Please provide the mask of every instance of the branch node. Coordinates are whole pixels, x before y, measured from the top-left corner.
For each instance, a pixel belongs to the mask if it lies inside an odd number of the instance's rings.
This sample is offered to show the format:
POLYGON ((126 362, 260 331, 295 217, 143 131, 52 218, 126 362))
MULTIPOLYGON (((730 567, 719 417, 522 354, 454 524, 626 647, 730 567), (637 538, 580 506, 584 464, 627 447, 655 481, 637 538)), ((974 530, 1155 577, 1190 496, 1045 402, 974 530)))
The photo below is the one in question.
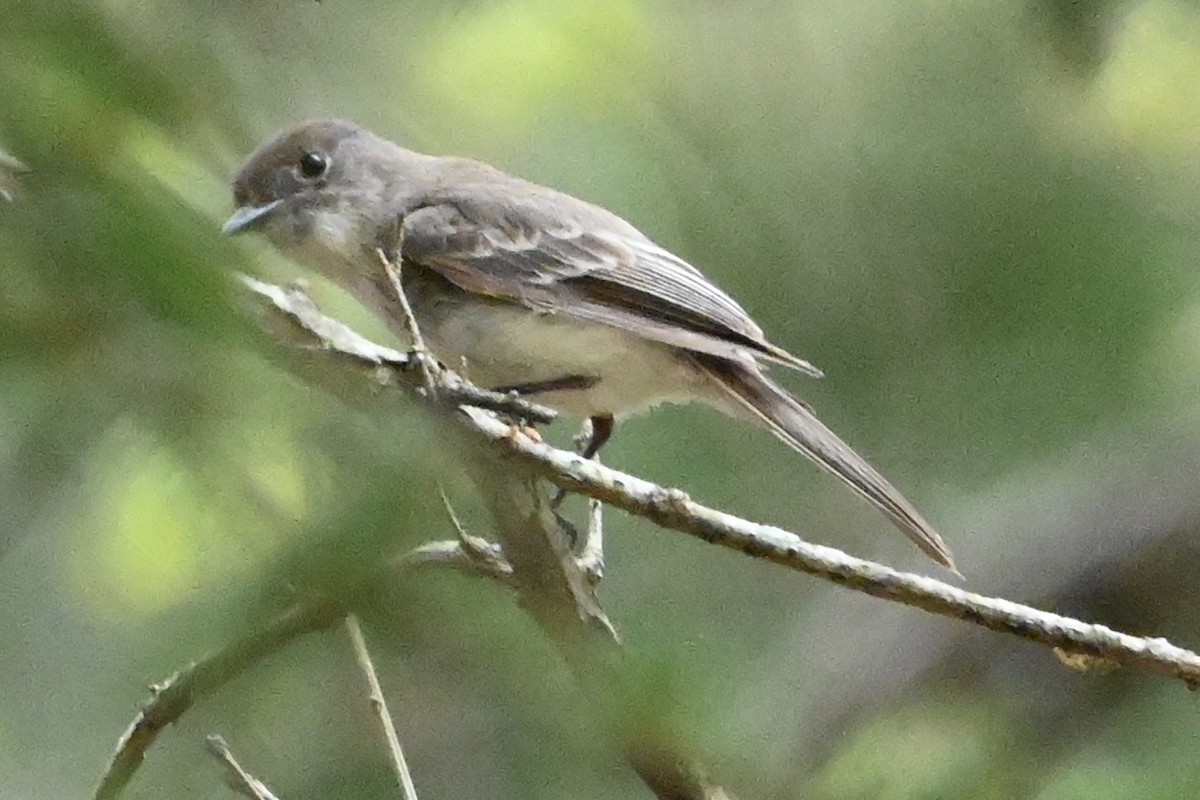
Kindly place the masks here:
POLYGON ((402 234, 396 250, 397 256, 394 260, 381 248, 376 248, 375 252, 388 278, 403 313, 405 327, 411 339, 410 360, 415 362, 422 376, 427 394, 431 399, 437 396, 436 388, 437 378, 442 370, 441 365, 431 356, 423 338, 417 321, 403 286, 400 273, 403 260, 401 247, 403 239, 402 234))
POLYGON ((469 534, 460 520, 443 487, 439 483, 438 491, 448 517, 456 533, 462 553, 472 567, 485 573, 500 576, 505 579, 511 575, 512 568, 504 560, 500 546, 485 539, 469 534))

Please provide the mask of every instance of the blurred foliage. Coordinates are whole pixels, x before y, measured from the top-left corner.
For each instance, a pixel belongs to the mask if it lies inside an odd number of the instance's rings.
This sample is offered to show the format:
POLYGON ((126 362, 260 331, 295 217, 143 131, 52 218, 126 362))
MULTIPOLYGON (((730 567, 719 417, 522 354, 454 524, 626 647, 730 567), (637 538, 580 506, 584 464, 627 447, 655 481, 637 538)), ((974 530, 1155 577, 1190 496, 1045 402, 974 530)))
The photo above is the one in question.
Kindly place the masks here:
MULTIPOLYGON (((975 587, 1198 645, 1190 576, 1199 572, 1194 481, 1200 461, 1200 296, 1195 267, 1200 170, 1200 8, 1184 0, 851 3, 532 0, 414 3, 9 0, 0 23, 0 193, 0 325, 0 799, 84 795, 148 684, 259 623, 298 594, 353 580, 376 557, 449 532, 433 485, 441 479, 475 532, 487 532, 468 485, 411 408, 352 409, 287 377, 257 353, 225 279, 236 268, 284 281, 305 276, 326 308, 374 336, 381 328, 344 296, 255 243, 220 239, 231 172, 263 135, 302 116, 346 115, 416 149, 475 156, 610 207, 709 273, 749 308, 774 340, 825 368, 827 381, 791 384, 938 521, 975 587)), ((696 744, 713 770, 743 797, 1179 798, 1200 794, 1195 703, 1177 687, 1138 675, 1071 676, 1042 650, 836 591, 611 514, 605 605, 640 664, 645 712, 696 744)), ((499 588, 442 574, 396 586, 367 619, 423 797, 644 797, 646 792, 596 733, 558 656, 499 588)), ((384 796, 389 779, 344 638, 337 631, 301 642, 197 707, 152 752, 129 797, 212 797, 223 791, 201 748, 205 733, 224 733, 243 762, 286 798, 384 796)), ((910 568, 921 561, 883 521, 771 440, 698 409, 669 409, 629 423, 606 454, 610 462, 726 508, 910 568)))

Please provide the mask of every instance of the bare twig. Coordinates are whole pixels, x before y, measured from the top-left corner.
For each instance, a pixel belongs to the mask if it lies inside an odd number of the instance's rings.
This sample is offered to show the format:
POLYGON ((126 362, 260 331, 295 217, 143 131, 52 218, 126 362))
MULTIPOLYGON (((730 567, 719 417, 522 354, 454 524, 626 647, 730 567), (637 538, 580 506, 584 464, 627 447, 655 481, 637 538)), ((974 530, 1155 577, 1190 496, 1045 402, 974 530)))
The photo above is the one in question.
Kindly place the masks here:
POLYGON ((306 603, 289 609, 258 631, 237 641, 215 654, 193 664, 152 688, 153 696, 134 719, 120 739, 113 755, 105 769, 94 796, 98 800, 110 800, 116 797, 140 765, 146 752, 164 728, 179 719, 197 698, 211 695, 226 683, 244 672, 252 664, 277 651, 300 634, 324 629, 339 621, 344 611, 335 605, 327 603, 306 603))
MULTIPOLYGON (((121 737, 94 794, 95 800, 111 800, 117 797, 141 764, 146 753, 161 731, 178 720, 196 700, 213 694, 231 680, 302 635, 327 629, 342 619, 348 612, 347 600, 336 598, 309 598, 284 611, 261 628, 213 654, 183 669, 152 688, 153 694, 121 737)), ((496 545, 485 543, 489 558, 478 558, 465 552, 459 542, 432 542, 400 555, 380 569, 379 584, 392 584, 404 570, 434 566, 450 567, 506 582, 512 570, 496 545)))
POLYGON ((584 541, 579 553, 578 562, 592 584, 596 584, 603 578, 604 570, 603 533, 603 504, 599 499, 588 498, 588 518, 584 541))
POLYGON ((471 544, 466 544, 462 541, 439 541, 429 542, 399 556, 391 562, 396 569, 437 566, 442 567, 452 567, 477 576, 490 578, 506 585, 511 579, 512 567, 505 559, 500 546, 479 537, 468 535, 471 544))
POLYGON ((411 339, 411 351, 414 353, 421 371, 425 386, 431 397, 436 394, 436 373, 440 371, 438 364, 427 348, 401 280, 400 271, 403 257, 393 260, 380 248, 376 248, 376 254, 388 278, 396 298, 400 305, 404 320, 405 328, 411 339))
MULTIPOLYGON (((490 572, 499 571, 500 567, 496 562, 497 554, 500 550, 499 546, 479 537, 470 534, 460 520, 443 488, 439 483, 438 487, 439 495, 450 522, 456 533, 462 551, 470 560, 480 562, 484 570, 490 572)), ((506 564, 502 565, 507 568, 506 577, 511 576, 511 566, 506 564)))
MULTIPOLYGON (((1179 679, 1192 688, 1200 686, 1200 656, 1161 639, 1141 638, 1004 600, 970 593, 930 578, 900 572, 806 541, 782 529, 758 524, 697 504, 680 491, 668 489, 534 440, 487 410, 548 419, 552 413, 515 398, 484 392, 461 382, 452 372, 439 371, 436 398, 425 395, 434 405, 463 411, 449 414, 471 454, 470 468, 491 511, 504 551, 456 542, 435 542, 393 561, 392 568, 446 564, 503 580, 516 591, 519 601, 563 651, 589 689, 598 687, 606 702, 622 702, 613 680, 615 632, 597 602, 585 574, 566 541, 539 479, 620 508, 666 527, 869 594, 1095 658, 1179 679), (490 555, 481 561, 475 549, 490 555)), ((196 698, 208 694, 302 633, 326 628, 348 612, 342 603, 303 604, 287 611, 261 631, 184 670, 163 684, 124 734, 95 794, 98 799, 113 798, 130 778, 160 730, 180 717, 196 698)), ((404 355, 373 345, 319 312, 305 294, 243 278, 267 324, 290 348, 313 353, 338 369, 337 384, 345 384, 345 373, 356 372, 378 385, 380 366, 398 378, 383 383, 423 389, 426 375, 414 376, 404 355)), ((703 771, 662 741, 641 741, 627 736, 620 744, 630 762, 659 798, 697 800, 728 796, 724 789, 703 777, 703 771)), ((327 372, 313 379, 335 383, 327 372)))
MULTIPOLYGON (((584 539, 579 550, 579 563, 593 585, 602 580, 604 569, 603 536, 603 504, 595 498, 589 498, 587 521, 584 539)), ((586 449, 595 433, 592 419, 588 418, 584 422, 579 433, 573 442, 577 451, 581 453, 586 449)), ((590 457, 599 464, 599 451, 590 457)), ((561 487, 556 503, 567 490, 561 487)))
MULTIPOLYGON (((881 598, 902 603, 1073 652, 1098 657, 1184 681, 1190 687, 1200 686, 1200 656, 1161 639, 1137 637, 1009 601, 971 593, 930 578, 901 572, 819 545, 811 544, 780 528, 757 524, 693 502, 682 491, 665 488, 529 438, 486 411, 470 410, 457 418, 469 434, 487 436, 501 453, 521 464, 526 470, 570 491, 579 492, 669 528, 881 598)), ((315 336, 305 322, 264 295, 282 313, 315 336)))
POLYGON ((244 770, 233 756, 225 740, 221 736, 213 734, 206 738, 207 751, 223 766, 226 784, 235 791, 252 800, 278 800, 266 785, 244 770))
POLYGON ((387 747, 398 782, 403 800, 417 800, 416 792, 391 715, 389 711, 357 616, 351 612, 344 619, 358 663, 367 681, 369 689, 369 699, 373 712, 380 723, 387 747))
MULTIPOLYGON (((301 287, 285 288, 260 281, 247 275, 236 275, 237 281, 249 291, 260 320, 278 341, 288 345, 279 351, 285 355, 310 354, 320 359, 325 366, 332 364, 347 373, 357 372, 369 378, 369 383, 385 386, 407 385, 414 370, 420 375, 423 387, 424 376, 406 354, 371 342, 337 320, 324 316, 301 287)), ((467 383, 454 373, 446 371, 440 374, 439 399, 450 405, 483 408, 535 424, 552 422, 557 416, 555 411, 512 394, 489 391, 467 383)), ((297 370, 295 360, 288 365, 297 370)))

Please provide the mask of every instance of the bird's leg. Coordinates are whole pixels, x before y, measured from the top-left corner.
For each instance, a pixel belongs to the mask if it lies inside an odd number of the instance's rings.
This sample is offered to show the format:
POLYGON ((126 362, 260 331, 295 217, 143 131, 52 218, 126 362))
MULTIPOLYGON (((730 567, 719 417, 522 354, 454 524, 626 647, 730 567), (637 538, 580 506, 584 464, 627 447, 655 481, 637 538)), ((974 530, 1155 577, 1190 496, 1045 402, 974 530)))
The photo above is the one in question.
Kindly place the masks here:
MULTIPOLYGON (((591 416, 586 420, 582 430, 575 440, 576 446, 583 458, 588 459, 595 458, 598 452, 611 437, 615 428, 614 417, 610 414, 600 414, 591 416)), ((566 490, 561 488, 552 500, 551 507, 556 510, 565 498, 566 490)))
POLYGON ((595 457, 598 452, 610 439, 615 429, 615 423, 613 415, 609 414, 592 415, 589 419, 591 431, 587 438, 587 443, 581 452, 583 457, 589 459, 595 457))

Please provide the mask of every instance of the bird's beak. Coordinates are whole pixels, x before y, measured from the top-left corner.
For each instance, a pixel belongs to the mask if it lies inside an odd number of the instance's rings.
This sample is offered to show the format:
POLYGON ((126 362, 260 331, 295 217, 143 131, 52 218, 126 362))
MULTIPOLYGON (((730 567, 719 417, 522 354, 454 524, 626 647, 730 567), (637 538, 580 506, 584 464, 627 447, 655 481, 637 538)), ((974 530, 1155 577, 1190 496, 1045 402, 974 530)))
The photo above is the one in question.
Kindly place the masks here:
POLYGON ((259 206, 243 206, 237 209, 224 224, 221 230, 222 234, 228 236, 237 234, 257 226, 281 206, 283 199, 277 199, 259 206))

